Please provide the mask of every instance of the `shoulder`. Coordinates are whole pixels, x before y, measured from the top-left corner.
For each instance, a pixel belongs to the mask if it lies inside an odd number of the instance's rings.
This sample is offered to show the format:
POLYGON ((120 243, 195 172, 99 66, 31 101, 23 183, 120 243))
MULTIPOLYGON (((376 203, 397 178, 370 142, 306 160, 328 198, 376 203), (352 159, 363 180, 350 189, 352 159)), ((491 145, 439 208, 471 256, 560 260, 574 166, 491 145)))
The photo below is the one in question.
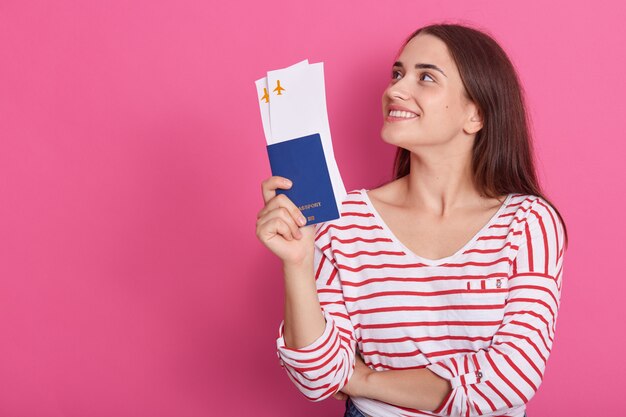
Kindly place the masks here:
POLYGON ((365 189, 353 189, 346 192, 345 196, 338 203, 338 207, 340 216, 339 218, 318 223, 314 225, 318 234, 322 231, 326 230, 331 226, 340 226, 345 224, 350 219, 347 219, 352 212, 357 211, 365 211, 364 207, 367 205, 362 193, 366 192, 365 189))
POLYGON ((555 207, 542 197, 530 194, 512 194, 508 205, 513 216, 512 221, 512 226, 521 239, 527 239, 532 236, 546 242, 550 240, 554 240, 558 242, 562 242, 564 238, 564 225, 555 207))
POLYGON ((368 195, 370 199, 386 205, 396 205, 399 200, 403 197, 406 192, 406 177, 401 177, 401 178, 393 180, 368 190, 368 195))
POLYGON ((356 217, 368 212, 367 205, 362 194, 366 189, 352 189, 347 192, 340 202, 338 202, 340 217, 336 219, 330 220, 312 225, 315 229, 315 246, 320 249, 329 257, 333 257, 332 252, 333 240, 336 240, 339 236, 349 238, 351 233, 354 231, 352 227, 356 217))
POLYGON ((515 213, 517 218, 527 223, 542 222, 548 221, 554 223, 560 222, 559 216, 555 208, 544 198, 536 195, 528 194, 512 194, 508 206, 516 208, 515 213))
POLYGON ((517 248, 514 267, 515 273, 531 271, 541 272, 554 277, 559 276, 561 269, 565 247, 565 236, 563 223, 556 209, 544 198, 534 195, 523 195, 515 194, 511 200, 519 200, 519 207, 516 212, 520 219, 515 227, 517 238, 514 243, 517 248))

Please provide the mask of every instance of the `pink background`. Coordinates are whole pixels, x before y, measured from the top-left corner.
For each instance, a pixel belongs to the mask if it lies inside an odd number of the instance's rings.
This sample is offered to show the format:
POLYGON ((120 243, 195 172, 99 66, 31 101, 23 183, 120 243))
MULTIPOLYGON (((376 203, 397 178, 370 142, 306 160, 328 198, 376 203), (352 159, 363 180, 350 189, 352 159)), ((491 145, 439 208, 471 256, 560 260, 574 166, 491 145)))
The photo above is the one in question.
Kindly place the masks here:
POLYGON ((274 345, 284 306, 280 262, 255 237, 255 221, 262 204, 260 184, 270 173, 253 82, 267 72, 308 58, 310 62, 324 61, 329 115, 336 156, 347 189, 374 188, 390 178, 394 150, 380 139, 382 92, 389 80, 392 60, 405 37, 419 26, 444 20, 475 25, 491 32, 510 55, 521 75, 534 125, 539 172, 547 193, 564 215, 571 241, 564 268, 564 283, 557 335, 543 384, 528 406, 528 416, 623 416, 624 341, 624 253, 625 60, 624 45, 626 12, 624 2, 466 1, 321 1, 316 4, 290 1, 65 1, 0 1, 0 416, 341 416, 344 404, 333 399, 312 404, 298 392, 278 363, 274 345))

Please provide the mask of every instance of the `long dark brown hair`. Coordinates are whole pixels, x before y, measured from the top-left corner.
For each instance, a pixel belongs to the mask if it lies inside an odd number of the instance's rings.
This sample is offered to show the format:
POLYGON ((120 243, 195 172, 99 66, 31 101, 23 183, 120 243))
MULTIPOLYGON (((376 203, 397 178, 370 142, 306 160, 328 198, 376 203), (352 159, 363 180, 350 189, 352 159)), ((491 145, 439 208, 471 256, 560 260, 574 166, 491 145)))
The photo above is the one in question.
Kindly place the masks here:
MULTIPOLYGON (((563 224, 565 237, 565 248, 568 241, 565 223, 559 211, 544 195, 538 182, 533 157, 532 139, 529 127, 530 123, 525 107, 522 87, 515 68, 505 52, 491 36, 476 29, 456 24, 433 24, 421 28, 412 33, 404 43, 398 55, 410 40, 421 33, 436 36, 445 43, 459 71, 465 90, 466 96, 476 104, 483 119, 483 127, 476 134, 472 152, 472 168, 474 184, 481 194, 490 198, 495 198, 512 193, 529 194, 543 198, 555 211, 563 224)), ((410 151, 398 146, 393 169, 394 180, 408 175, 410 171, 410 151)))

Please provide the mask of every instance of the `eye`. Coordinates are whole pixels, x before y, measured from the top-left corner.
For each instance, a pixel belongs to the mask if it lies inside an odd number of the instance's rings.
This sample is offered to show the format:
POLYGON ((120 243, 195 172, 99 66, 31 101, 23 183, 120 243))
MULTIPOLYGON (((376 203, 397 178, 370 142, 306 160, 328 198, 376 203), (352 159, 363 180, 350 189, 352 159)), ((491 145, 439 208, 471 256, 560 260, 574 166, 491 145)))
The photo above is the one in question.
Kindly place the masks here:
MULTIPOLYGON (((425 72, 420 75, 420 80, 421 80, 423 76, 427 76, 430 80, 430 82, 434 82, 436 81, 435 78, 428 73, 426 72, 425 72)), ((393 70, 392 73, 392 80, 396 80, 396 74, 400 74, 400 72, 396 70, 393 70)))
MULTIPOLYGON (((433 82, 434 81, 436 80, 428 73, 422 73, 422 76, 426 76, 430 78, 433 82)), ((420 78, 421 80, 421 75, 420 78)))

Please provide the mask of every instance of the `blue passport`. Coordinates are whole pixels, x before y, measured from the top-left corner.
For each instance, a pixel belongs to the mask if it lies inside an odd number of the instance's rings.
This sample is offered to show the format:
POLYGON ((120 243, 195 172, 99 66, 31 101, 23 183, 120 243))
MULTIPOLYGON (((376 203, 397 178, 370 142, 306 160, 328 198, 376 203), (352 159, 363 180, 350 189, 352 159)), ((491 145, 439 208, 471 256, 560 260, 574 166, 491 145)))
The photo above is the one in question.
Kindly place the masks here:
POLYGON ((292 181, 292 187, 286 190, 280 189, 275 190, 277 194, 285 194, 299 209, 307 220, 307 225, 314 224, 335 219, 340 217, 325 157, 320 135, 317 133, 273 144, 267 146, 272 175, 285 177, 292 181))

